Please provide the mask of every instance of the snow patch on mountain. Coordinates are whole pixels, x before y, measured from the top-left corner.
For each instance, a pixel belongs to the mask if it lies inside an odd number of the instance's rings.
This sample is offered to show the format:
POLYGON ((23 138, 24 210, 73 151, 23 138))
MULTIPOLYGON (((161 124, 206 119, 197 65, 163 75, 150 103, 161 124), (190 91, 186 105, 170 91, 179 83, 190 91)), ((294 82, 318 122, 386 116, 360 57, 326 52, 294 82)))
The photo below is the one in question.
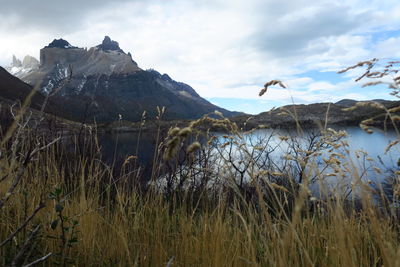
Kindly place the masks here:
POLYGON ((11 62, 10 66, 6 67, 6 70, 13 75, 19 78, 20 78, 27 75, 32 72, 37 71, 39 68, 39 61, 35 58, 29 55, 25 56, 23 60, 22 61, 18 59, 15 55, 13 55, 12 64, 11 62))
POLYGON ((118 42, 114 41, 106 36, 100 45, 88 49, 73 46, 63 39, 56 39, 51 43, 40 50, 40 64, 36 59, 28 58, 22 62, 14 57, 9 71, 17 75, 20 79, 33 86, 39 86, 39 90, 44 94, 64 103, 62 115, 81 121, 83 115, 89 119, 104 122, 114 121, 120 113, 127 120, 137 121, 141 119, 144 110, 148 111, 150 116, 156 115, 156 106, 163 106, 167 108, 166 118, 198 118, 204 114, 218 110, 229 116, 230 112, 216 107, 198 95, 193 88, 186 84, 175 81, 166 74, 161 74, 153 70, 143 71, 133 59, 131 53, 125 53, 119 46, 118 42))
POLYGON ((193 98, 193 96, 189 93, 185 91, 179 91, 179 94, 186 97, 193 98))
POLYGON ((52 80, 49 80, 47 85, 43 87, 42 92, 43 92, 47 95, 51 94, 50 93, 53 89, 54 88, 54 84, 53 84, 52 80))
POLYGON ((77 88, 77 92, 81 92, 81 91, 86 83, 87 81, 87 76, 85 75, 83 75, 83 79, 81 81, 78 85, 77 88))

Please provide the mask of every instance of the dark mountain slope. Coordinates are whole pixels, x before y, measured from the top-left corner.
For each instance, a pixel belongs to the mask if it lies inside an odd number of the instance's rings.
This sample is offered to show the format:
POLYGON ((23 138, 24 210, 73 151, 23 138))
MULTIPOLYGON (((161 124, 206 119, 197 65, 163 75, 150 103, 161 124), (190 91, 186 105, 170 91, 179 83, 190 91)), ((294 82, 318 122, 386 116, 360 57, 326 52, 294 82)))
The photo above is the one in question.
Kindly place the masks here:
MULTIPOLYGON (((11 110, 11 106, 15 107, 14 111, 17 111, 21 104, 24 103, 28 96, 33 93, 28 107, 30 108, 29 112, 36 120, 41 113, 37 112, 42 109, 43 104, 46 103, 43 116, 48 119, 55 116, 48 115, 51 114, 56 115, 63 114, 63 104, 58 102, 54 99, 47 99, 47 103, 46 101, 46 97, 39 92, 34 90, 31 86, 25 83, 8 72, 4 68, 0 67, 0 126, 3 128, 7 128, 13 121, 11 110)), ((66 117, 70 117, 68 113, 66 117)))
MULTIPOLYGON (((27 96, 32 92, 33 88, 29 85, 17 78, 13 76, 7 71, 4 68, 0 67, 0 97, 11 102, 17 101, 23 103, 27 96)), ((40 109, 45 100, 44 96, 37 91, 32 98, 30 107, 40 109)))
POLYGON ((51 97, 59 102, 63 101, 65 104, 63 108, 63 114, 70 114, 69 117, 81 121, 87 121, 108 122, 118 120, 120 114, 124 120, 135 121, 140 120, 144 110, 148 114, 147 117, 155 117, 157 112, 157 106, 162 107, 166 107, 165 119, 190 119, 199 117, 204 114, 218 110, 225 113, 230 114, 230 112, 222 109, 204 100, 193 97, 189 94, 183 94, 179 91, 175 92, 159 83, 153 73, 145 71, 139 71, 133 74, 127 75, 118 74, 93 76, 86 77, 84 86, 80 91, 76 91, 76 87, 74 81, 66 85, 57 93, 51 97))

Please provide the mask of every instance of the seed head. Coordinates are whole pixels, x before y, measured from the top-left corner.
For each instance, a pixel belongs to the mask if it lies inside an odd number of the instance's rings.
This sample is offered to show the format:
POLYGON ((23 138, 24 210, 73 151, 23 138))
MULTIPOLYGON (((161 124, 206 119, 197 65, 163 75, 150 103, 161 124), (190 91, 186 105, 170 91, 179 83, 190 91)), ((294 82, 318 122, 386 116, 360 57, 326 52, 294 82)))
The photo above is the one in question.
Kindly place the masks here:
POLYGON ((283 81, 277 80, 272 80, 268 82, 264 85, 264 87, 259 93, 259 95, 260 97, 265 94, 268 89, 269 86, 277 85, 277 83, 280 87, 285 88, 287 87, 281 82, 283 81))
POLYGON ((187 153, 192 153, 198 150, 198 148, 199 150, 201 146, 199 142, 197 141, 196 141, 190 145, 187 149, 187 153))
POLYGON ((182 137, 186 137, 190 135, 192 132, 192 128, 188 127, 186 127, 182 129, 178 132, 178 135, 182 137))
POLYGON ((169 136, 175 136, 179 133, 181 129, 178 127, 173 127, 175 128, 171 128, 168 133, 169 136))

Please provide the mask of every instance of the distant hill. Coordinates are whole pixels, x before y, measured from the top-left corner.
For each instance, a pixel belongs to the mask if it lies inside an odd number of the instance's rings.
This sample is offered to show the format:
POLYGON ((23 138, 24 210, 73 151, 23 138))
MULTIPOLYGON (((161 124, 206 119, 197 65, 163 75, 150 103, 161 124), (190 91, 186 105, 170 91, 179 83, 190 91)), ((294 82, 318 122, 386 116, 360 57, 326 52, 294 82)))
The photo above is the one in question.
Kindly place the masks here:
POLYGON ((343 107, 350 107, 356 104, 357 102, 356 100, 348 99, 343 99, 335 103, 337 105, 343 107))
POLYGON ((387 109, 400 106, 400 101, 379 100, 365 101, 358 101, 349 99, 345 99, 334 103, 319 103, 304 105, 288 105, 252 116, 239 116, 233 119, 237 124, 242 125, 248 120, 245 128, 250 129, 262 125, 273 127, 280 127, 287 128, 296 127, 296 121, 303 126, 324 126, 326 121, 328 125, 357 125, 362 121, 371 118, 376 118, 375 125, 377 126, 382 124, 386 114, 385 110, 374 103, 380 103, 387 109))
POLYGON ((360 101, 349 99, 344 99, 335 103, 336 105, 344 107, 351 107, 358 103, 363 102, 375 102, 380 103, 386 106, 387 105, 391 105, 391 103, 396 102, 398 101, 393 101, 381 99, 376 99, 364 101, 360 101))

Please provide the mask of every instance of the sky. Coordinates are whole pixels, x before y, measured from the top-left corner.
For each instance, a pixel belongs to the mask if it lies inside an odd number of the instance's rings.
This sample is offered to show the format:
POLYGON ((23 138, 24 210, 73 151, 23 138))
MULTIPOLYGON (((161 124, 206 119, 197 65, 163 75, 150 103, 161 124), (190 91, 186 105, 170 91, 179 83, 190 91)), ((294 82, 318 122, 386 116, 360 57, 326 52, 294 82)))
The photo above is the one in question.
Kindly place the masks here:
POLYGON ((377 58, 384 60, 400 58, 400 1, 394 0, 231 0, 112 0, 71 0, 67 1, 49 0, 0 0, 0 67, 9 65, 14 54, 21 59, 28 54, 39 58, 39 50, 56 38, 62 38, 79 47, 90 47, 100 44, 106 34, 119 43, 121 48, 130 53, 142 69, 155 69, 162 73, 167 73, 174 79, 191 85, 200 95, 216 105, 232 110, 255 114, 283 105, 338 101, 345 98, 360 100, 383 98, 392 99, 389 90, 383 86, 362 88, 355 80, 360 71, 338 74, 338 70, 361 61, 377 58), (266 82, 273 79, 281 79, 288 88, 273 87, 263 96, 259 98, 258 93, 266 82))

